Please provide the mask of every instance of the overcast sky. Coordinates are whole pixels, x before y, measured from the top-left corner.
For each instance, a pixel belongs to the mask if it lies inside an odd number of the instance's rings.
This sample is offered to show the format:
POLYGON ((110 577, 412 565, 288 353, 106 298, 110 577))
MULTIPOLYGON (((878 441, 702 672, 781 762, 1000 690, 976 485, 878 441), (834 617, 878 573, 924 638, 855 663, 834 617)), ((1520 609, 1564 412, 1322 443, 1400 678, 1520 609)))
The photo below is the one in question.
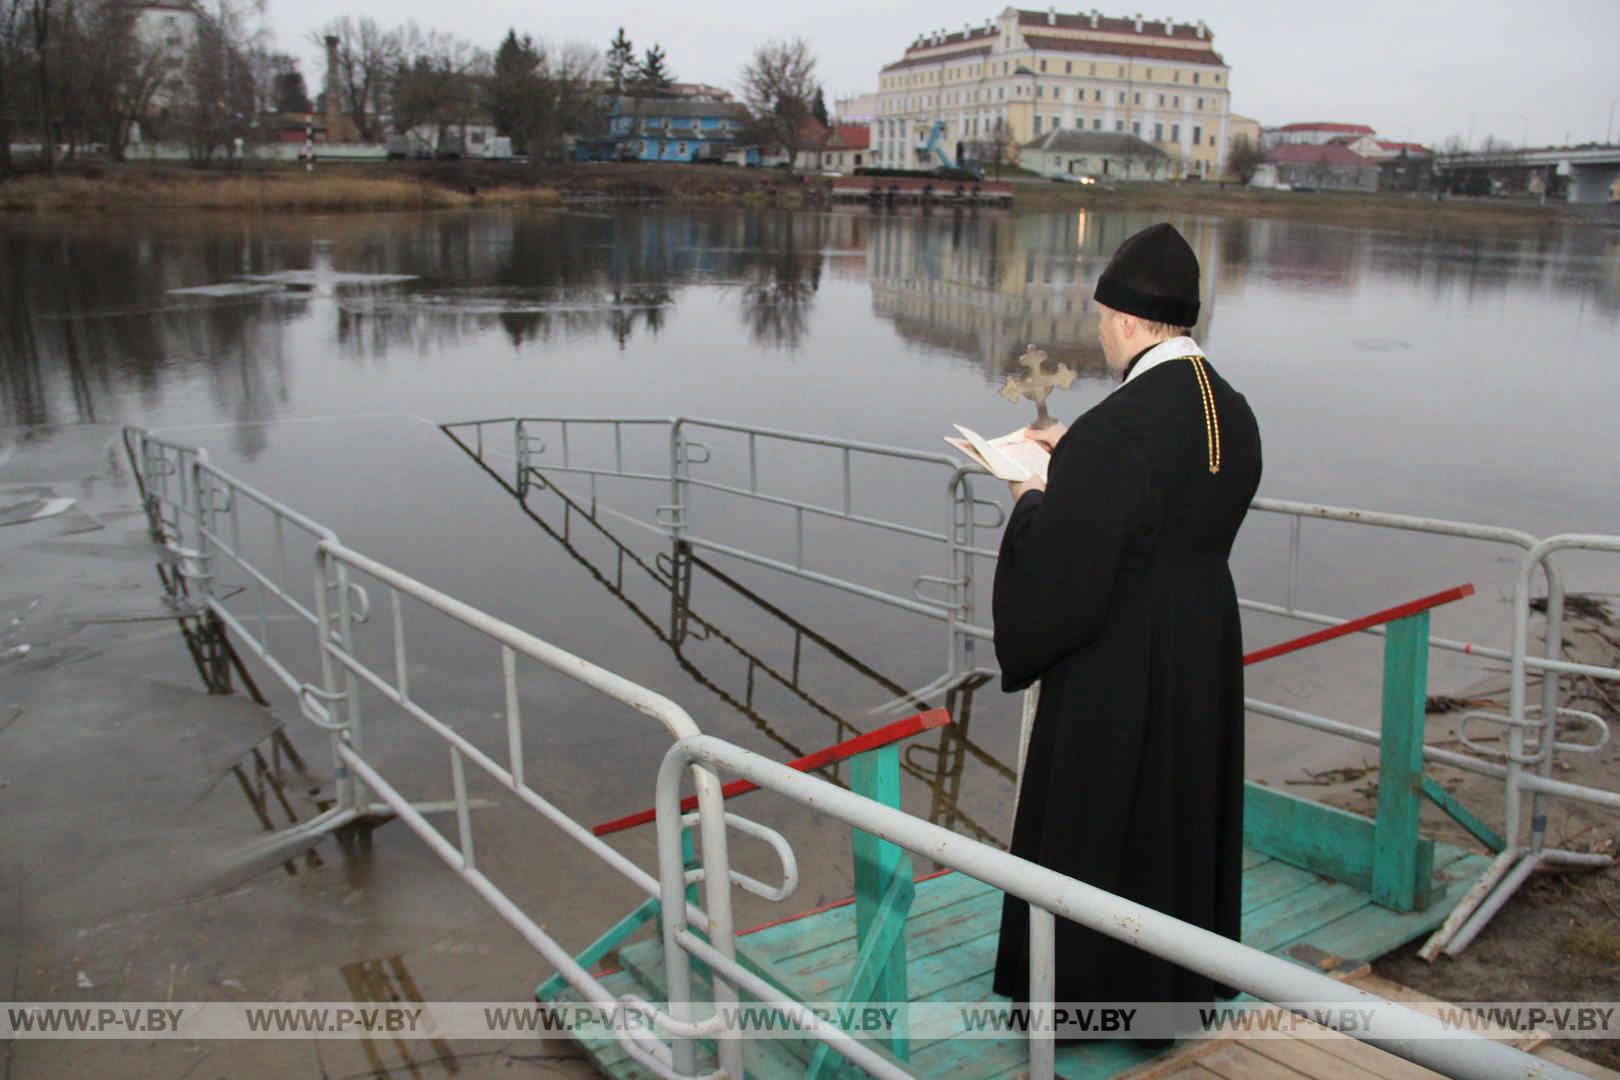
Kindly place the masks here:
MULTIPOLYGON (((1205 20, 1214 32, 1216 48, 1232 68, 1232 110, 1271 125, 1314 119, 1366 123, 1388 138, 1436 142, 1453 133, 1480 142, 1487 136, 1539 145, 1600 139, 1620 88, 1620 0, 1366 0, 1360 3, 1314 4, 1280 0, 1188 0, 1141 14, 1151 19, 1205 20)), ((312 92, 319 90, 323 70, 308 35, 335 14, 371 15, 388 25, 413 19, 424 27, 450 31, 492 50, 509 26, 556 43, 581 42, 603 49, 621 24, 639 51, 656 42, 663 47, 678 78, 734 88, 753 47, 768 37, 803 35, 815 48, 830 107, 834 98, 875 89, 879 67, 898 58, 912 37, 928 30, 982 22, 1002 8, 966 0, 823 0, 813 11, 793 12, 754 0, 715 0, 687 5, 660 0, 604 0, 547 7, 515 0, 468 0, 454 5, 418 0, 269 0, 268 23, 281 48, 301 56, 312 92)), ((1101 7, 1105 15, 1134 15, 1139 8, 1101 7)))

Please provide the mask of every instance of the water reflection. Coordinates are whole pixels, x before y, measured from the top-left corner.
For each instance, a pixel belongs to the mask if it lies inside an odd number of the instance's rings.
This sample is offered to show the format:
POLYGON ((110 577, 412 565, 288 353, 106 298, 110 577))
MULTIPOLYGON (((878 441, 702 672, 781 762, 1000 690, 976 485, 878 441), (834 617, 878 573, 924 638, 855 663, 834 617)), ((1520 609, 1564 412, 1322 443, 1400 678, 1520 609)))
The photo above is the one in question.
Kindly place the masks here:
POLYGON ((5 423, 31 429, 35 438, 58 426, 117 419, 101 406, 107 397, 132 398, 148 409, 160 407, 177 383, 203 384, 213 413, 236 423, 238 452, 252 458, 263 449, 262 421, 287 402, 286 327, 304 314, 305 303, 296 296, 252 296, 214 301, 169 297, 167 290, 187 282, 191 274, 207 276, 266 266, 263 246, 249 233, 180 241, 149 233, 113 244, 94 234, 69 229, 61 233, 9 232, 0 245, 0 372, 5 388, 5 423))
MULTIPOLYGON (((481 437, 470 444, 450 425, 443 431, 519 505, 524 514, 667 647, 683 671, 740 715, 790 759, 851 738, 902 715, 931 707, 872 664, 767 600, 681 542, 671 540, 669 550, 647 559, 607 525, 611 519, 596 503, 577 500, 531 466, 528 485, 520 492, 485 455, 481 437), (875 694, 886 704, 856 711, 832 703, 860 692, 860 687, 875 694), (808 715, 822 734, 817 745, 803 746, 786 732, 805 729, 798 721, 808 715), (777 640, 774 647, 763 644, 757 626, 766 625, 777 640), (694 603, 695 592, 706 597, 702 611, 694 603), (784 629, 789 643, 784 651, 779 642, 784 629), (740 614, 727 608, 741 601, 740 614)), ((995 824, 976 820, 961 804, 963 773, 970 757, 1011 785, 1015 771, 970 738, 974 695, 991 677, 976 671, 947 690, 942 704, 953 720, 934 734, 909 739, 902 750, 902 771, 924 784, 930 793, 929 820, 990 843, 1004 841, 995 824)), ((840 764, 827 767, 828 778, 840 783, 840 764)))
MULTIPOLYGON (((1098 314, 1090 289, 1118 245, 1146 221, 1127 215, 1081 213, 978 218, 958 216, 951 220, 886 217, 873 220, 868 247, 874 307, 908 341, 966 356, 982 365, 992 379, 1019 372, 1018 359, 1032 343, 1049 355, 1051 362, 1094 377, 1105 376, 1105 362, 1096 338, 1098 314)), ((1215 240, 1220 231, 1212 220, 1198 220, 1182 226, 1205 271, 1202 278, 1203 315, 1197 332, 1206 333, 1213 321, 1215 284, 1220 279, 1221 251, 1215 240)))
MULTIPOLYGON (((380 216, 240 222, 159 216, 112 224, 9 222, 0 227, 0 420, 34 429, 163 413, 181 401, 237 426, 237 449, 250 458, 263 450, 262 421, 300 407, 317 411, 327 352, 350 358, 362 372, 403 354, 456 364, 453 354, 501 341, 514 350, 558 350, 611 342, 620 352, 661 345, 678 311, 716 307, 736 321, 704 326, 719 348, 884 353, 891 334, 923 356, 942 355, 981 369, 986 385, 999 386, 1031 343, 1082 375, 1102 376, 1091 285, 1116 246, 1152 214, 903 215, 839 212, 637 210, 606 213, 508 213, 380 216), (213 296, 174 292, 290 272, 307 274, 299 287, 213 296), (409 277, 396 284, 366 285, 335 277, 336 272, 409 277)), ((1205 219, 1178 221, 1204 266, 1202 337, 1214 334, 1217 314, 1249 294, 1266 298, 1265 318, 1306 332, 1317 315, 1316 299, 1366 307, 1353 341, 1420 343, 1414 304, 1435 306, 1441 321, 1468 318, 1511 299, 1610 324, 1620 315, 1620 235, 1591 229, 1547 229, 1505 234, 1389 233, 1284 220, 1205 219)), ((679 379, 680 353, 663 377, 679 379)))

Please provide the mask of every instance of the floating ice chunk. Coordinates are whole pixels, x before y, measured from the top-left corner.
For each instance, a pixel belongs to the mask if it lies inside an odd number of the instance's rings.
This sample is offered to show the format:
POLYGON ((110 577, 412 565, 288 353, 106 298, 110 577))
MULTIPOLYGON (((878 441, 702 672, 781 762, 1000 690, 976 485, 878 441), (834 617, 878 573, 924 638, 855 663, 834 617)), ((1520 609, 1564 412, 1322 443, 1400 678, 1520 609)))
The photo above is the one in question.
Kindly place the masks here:
POLYGON ((284 291, 284 287, 274 283, 239 281, 171 289, 167 291, 172 295, 190 295, 220 298, 276 294, 284 291))
POLYGON ((301 287, 367 285, 394 284, 417 279, 417 275, 405 274, 368 273, 304 270, 293 270, 261 275, 243 275, 241 280, 245 282, 258 282, 301 287))
POLYGON ((0 526, 20 524, 40 520, 58 515, 75 505, 77 500, 70 498, 32 498, 19 503, 8 505, 0 505, 0 526))

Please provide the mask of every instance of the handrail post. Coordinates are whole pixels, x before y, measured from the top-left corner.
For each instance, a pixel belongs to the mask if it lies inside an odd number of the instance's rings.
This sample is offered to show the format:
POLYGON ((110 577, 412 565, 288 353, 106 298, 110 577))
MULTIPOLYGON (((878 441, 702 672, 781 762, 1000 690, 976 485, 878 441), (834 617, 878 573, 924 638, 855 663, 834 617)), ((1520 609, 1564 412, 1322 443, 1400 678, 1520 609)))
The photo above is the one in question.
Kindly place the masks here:
POLYGON ((524 419, 517 419, 514 426, 515 439, 516 474, 514 487, 520 500, 526 495, 529 485, 528 450, 524 419))
POLYGON ((1424 848, 1419 842, 1419 820, 1422 798, 1422 757, 1426 714, 1428 642, 1430 617, 1428 610, 1389 623, 1385 639, 1379 779, 1372 882, 1373 901, 1397 911, 1409 911, 1427 904, 1431 890, 1432 865, 1421 865, 1424 848))
MULTIPOLYGON (((909 908, 909 891, 898 894, 890 890, 891 880, 897 873, 910 873, 910 861, 901 847, 860 830, 852 830, 857 942, 857 953, 883 916, 901 921, 899 936, 887 957, 877 958, 881 969, 873 985, 871 1000, 898 1009, 889 1047, 903 1061, 909 1056, 905 1004, 909 999, 908 988, 905 922, 908 911, 884 912, 884 905, 902 896, 909 908)), ((851 759, 851 791, 896 810, 901 808, 899 744, 890 744, 851 759)))
POLYGON ((1050 1080, 1055 1074, 1055 1019, 1052 1014, 1055 991, 1055 950, 1056 920, 1052 912, 1031 903, 1029 907, 1029 974, 1028 1003, 1030 1010, 1028 1038, 1029 1080, 1050 1080))
MULTIPOLYGON (((317 545, 315 556, 314 585, 314 599, 316 618, 317 649, 321 670, 323 701, 334 708, 340 696, 337 668, 331 652, 332 622, 328 596, 328 586, 332 557, 323 545, 317 545)), ((358 806, 353 775, 341 753, 342 742, 347 733, 332 729, 330 740, 333 758, 334 784, 338 807, 347 810, 358 806)), ((328 720, 335 721, 336 717, 329 714, 328 720)))
MULTIPOLYGON (((351 657, 356 655, 354 632, 355 621, 348 564, 340 561, 337 566, 336 587, 338 595, 338 642, 345 654, 351 657)), ((341 676, 342 681, 343 707, 346 713, 346 728, 342 736, 356 755, 364 755, 359 698, 359 682, 347 665, 343 665, 341 676)), ((359 811, 367 798, 364 786, 360 779, 351 773, 349 791, 350 801, 344 808, 359 811)))
MULTIPOLYGON (((1549 668, 1542 671, 1541 729, 1536 774, 1544 779, 1551 777, 1557 738, 1559 699, 1559 672, 1549 668)), ((1542 563, 1548 582, 1548 593, 1545 617, 1545 655, 1548 660, 1563 659, 1562 629, 1565 601, 1562 584, 1551 568, 1551 553, 1542 563)), ((1530 850, 1539 853, 1545 846, 1547 823, 1547 794, 1539 791, 1532 797, 1530 850)))

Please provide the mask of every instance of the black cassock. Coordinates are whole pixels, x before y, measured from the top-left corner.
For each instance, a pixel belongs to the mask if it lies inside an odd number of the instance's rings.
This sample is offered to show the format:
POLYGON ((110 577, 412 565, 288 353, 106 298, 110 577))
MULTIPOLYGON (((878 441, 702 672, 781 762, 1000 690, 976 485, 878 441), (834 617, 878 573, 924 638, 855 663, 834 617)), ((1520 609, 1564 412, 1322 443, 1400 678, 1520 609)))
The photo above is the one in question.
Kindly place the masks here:
MULTIPOLYGON (((1005 527, 994 584, 995 648, 1007 692, 1042 682, 1013 829, 1012 853, 1234 939, 1239 938, 1244 714, 1240 616, 1228 563, 1230 548, 1258 485, 1261 469, 1260 436, 1248 403, 1205 362, 1179 357, 1144 370, 1078 419, 1054 449, 1046 492, 1025 493, 1005 527)), ((1056 933, 1056 1001, 1207 1001, 1224 986, 1060 917, 1056 933)), ((1022 1002, 1028 996, 1028 908, 1010 897, 1004 903, 994 991, 1022 1002)))

